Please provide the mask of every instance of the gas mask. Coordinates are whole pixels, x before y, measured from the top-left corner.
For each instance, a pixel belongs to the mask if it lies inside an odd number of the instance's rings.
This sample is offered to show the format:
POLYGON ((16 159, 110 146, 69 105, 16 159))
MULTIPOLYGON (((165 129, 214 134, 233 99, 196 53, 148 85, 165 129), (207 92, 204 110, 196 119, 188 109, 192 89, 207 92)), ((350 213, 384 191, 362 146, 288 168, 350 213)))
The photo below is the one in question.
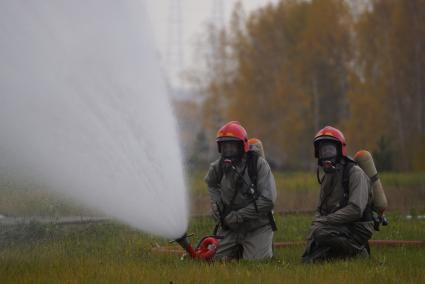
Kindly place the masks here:
POLYGON ((318 155, 319 153, 319 158, 318 162, 319 164, 323 169, 325 173, 334 173, 336 170, 336 165, 339 161, 338 156, 338 151, 337 147, 335 143, 329 142, 322 142, 319 146, 318 155))

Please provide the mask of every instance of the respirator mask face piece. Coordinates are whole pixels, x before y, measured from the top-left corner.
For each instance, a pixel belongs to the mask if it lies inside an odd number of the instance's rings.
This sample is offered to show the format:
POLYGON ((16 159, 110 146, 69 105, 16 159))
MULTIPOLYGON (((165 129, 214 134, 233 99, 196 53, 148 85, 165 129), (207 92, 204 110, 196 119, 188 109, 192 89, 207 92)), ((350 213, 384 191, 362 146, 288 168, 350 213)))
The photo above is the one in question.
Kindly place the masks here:
POLYGON ((323 169, 325 173, 334 173, 336 170, 336 165, 338 161, 338 151, 337 146, 335 143, 331 142, 322 142, 319 146, 318 154, 319 156, 319 164, 323 169))
POLYGON ((229 159, 233 161, 231 162, 236 162, 240 160, 241 160, 243 153, 242 147, 242 143, 237 141, 226 141, 221 143, 220 148, 221 146, 221 154, 223 159, 229 159))
POLYGON ((234 165, 238 164, 241 160, 243 155, 242 143, 238 141, 225 141, 220 144, 221 154, 221 158, 223 162, 223 169, 226 174, 232 172, 234 165))

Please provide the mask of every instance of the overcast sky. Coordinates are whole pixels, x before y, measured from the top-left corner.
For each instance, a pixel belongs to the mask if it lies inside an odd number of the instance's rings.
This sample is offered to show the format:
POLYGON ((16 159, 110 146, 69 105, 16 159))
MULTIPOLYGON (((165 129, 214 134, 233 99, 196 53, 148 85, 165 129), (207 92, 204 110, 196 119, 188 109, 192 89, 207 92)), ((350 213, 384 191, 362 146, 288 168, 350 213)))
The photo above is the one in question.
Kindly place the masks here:
MULTIPOLYGON (((191 66, 194 53, 194 46, 199 36, 205 31, 206 24, 211 20, 214 9, 214 0, 181 0, 182 18, 182 32, 183 34, 182 43, 184 67, 191 66)), ((170 1, 178 1, 176 0, 146 0, 148 13, 149 13, 154 31, 154 35, 156 40, 156 44, 162 58, 166 57, 169 29, 170 5, 170 1)), ((279 0, 242 0, 243 7, 247 13, 271 2, 276 4, 279 0)), ((226 24, 229 20, 234 6, 239 0, 222 0, 224 13, 223 19, 226 24)))

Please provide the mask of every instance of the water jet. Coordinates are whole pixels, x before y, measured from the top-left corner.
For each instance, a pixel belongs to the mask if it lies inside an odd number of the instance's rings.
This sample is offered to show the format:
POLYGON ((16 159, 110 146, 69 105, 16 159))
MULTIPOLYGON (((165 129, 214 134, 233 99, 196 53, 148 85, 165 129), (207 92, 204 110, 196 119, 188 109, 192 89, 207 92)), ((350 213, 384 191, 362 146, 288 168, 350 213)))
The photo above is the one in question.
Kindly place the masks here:
POLYGON ((6 172, 15 180, 33 183, 51 190, 60 192, 121 221, 146 232, 170 238, 181 236, 187 230, 188 216, 187 195, 175 121, 153 45, 153 38, 143 1, 126 1, 104 0, 74 1, 60 0, 27 1, 17 0, 0 2, 0 62, 0 98, 0 171, 6 172))

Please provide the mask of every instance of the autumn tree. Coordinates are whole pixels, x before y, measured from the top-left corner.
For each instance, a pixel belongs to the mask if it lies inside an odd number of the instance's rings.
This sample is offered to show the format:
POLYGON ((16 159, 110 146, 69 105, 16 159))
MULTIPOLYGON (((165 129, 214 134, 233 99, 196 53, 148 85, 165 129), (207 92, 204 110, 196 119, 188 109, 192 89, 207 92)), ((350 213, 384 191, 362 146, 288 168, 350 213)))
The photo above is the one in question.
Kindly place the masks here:
MULTIPOLYGON (((319 127, 329 123, 339 123, 346 108, 347 70, 350 57, 350 36, 349 31, 350 15, 344 1, 333 0, 323 1, 283 1, 276 5, 269 5, 251 14, 241 27, 240 13, 236 11, 231 25, 227 32, 226 46, 231 52, 225 53, 233 67, 224 78, 212 77, 208 85, 208 93, 205 104, 211 107, 212 99, 225 98, 225 120, 239 120, 247 127, 250 134, 262 139, 272 163, 285 168, 308 168, 312 162, 311 140, 314 133, 319 127), (214 90, 219 90, 219 96, 214 90)), ((217 104, 212 106, 219 108, 217 104)))
POLYGON ((237 6, 230 25, 222 31, 210 30, 210 52, 206 59, 208 71, 203 85, 203 125, 209 130, 208 139, 213 144, 215 132, 225 121, 238 120, 245 125, 251 137, 255 136, 263 140, 270 162, 276 166, 287 169, 308 169, 314 164, 311 141, 316 131, 327 124, 342 128, 348 139, 350 154, 362 148, 372 150, 388 170, 393 163, 397 170, 425 169, 425 97, 424 93, 425 71, 425 0, 374 0, 363 2, 336 0, 282 0, 277 4, 263 7, 248 16, 244 15, 241 5, 237 6))
POLYGON ((363 146, 376 151, 380 151, 381 141, 389 141, 394 154, 395 168, 402 169, 420 168, 424 156, 419 154, 425 152, 425 111, 424 107, 425 57, 425 1, 419 0, 400 1, 396 0, 378 0, 372 2, 371 8, 361 15, 355 27, 357 55, 354 60, 357 68, 356 75, 352 80, 350 99, 351 116, 347 124, 349 137, 357 147, 363 146))

